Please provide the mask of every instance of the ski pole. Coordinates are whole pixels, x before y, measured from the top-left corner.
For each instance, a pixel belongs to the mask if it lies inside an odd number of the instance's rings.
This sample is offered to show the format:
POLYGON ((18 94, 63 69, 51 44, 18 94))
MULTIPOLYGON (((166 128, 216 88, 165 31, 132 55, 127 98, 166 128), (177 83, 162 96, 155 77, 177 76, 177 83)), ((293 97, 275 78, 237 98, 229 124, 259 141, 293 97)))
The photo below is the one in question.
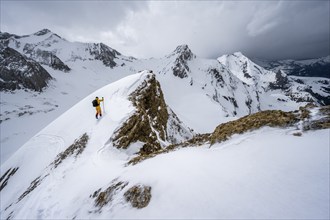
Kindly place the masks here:
POLYGON ((104 97, 102 97, 103 101, 103 112, 106 113, 105 111, 104 104, 104 97))

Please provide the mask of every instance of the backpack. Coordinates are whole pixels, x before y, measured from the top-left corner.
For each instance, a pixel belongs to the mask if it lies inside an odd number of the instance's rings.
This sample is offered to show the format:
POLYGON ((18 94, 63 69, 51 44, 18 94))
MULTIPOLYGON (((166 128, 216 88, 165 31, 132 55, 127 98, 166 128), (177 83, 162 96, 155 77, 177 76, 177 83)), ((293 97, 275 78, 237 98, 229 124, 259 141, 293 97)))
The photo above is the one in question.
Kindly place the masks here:
POLYGON ((99 106, 98 102, 95 98, 92 102, 93 107, 95 107, 99 106))

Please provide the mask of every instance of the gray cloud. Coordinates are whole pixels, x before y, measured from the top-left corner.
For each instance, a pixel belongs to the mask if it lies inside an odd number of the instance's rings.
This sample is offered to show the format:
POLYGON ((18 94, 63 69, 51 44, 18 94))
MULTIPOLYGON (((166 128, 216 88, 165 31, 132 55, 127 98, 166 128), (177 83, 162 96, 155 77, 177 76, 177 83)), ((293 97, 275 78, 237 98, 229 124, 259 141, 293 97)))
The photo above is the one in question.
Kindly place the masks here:
POLYGON ((270 59, 304 58, 324 56, 329 54, 329 1, 218 1, 126 1, 10 1, 1 2, 1 30, 19 34, 27 34, 35 32, 43 28, 48 28, 71 41, 98 42, 103 42, 124 54, 139 57, 161 57, 171 52, 178 44, 188 44, 194 53, 201 57, 217 57, 223 54, 241 51, 248 56, 270 59))

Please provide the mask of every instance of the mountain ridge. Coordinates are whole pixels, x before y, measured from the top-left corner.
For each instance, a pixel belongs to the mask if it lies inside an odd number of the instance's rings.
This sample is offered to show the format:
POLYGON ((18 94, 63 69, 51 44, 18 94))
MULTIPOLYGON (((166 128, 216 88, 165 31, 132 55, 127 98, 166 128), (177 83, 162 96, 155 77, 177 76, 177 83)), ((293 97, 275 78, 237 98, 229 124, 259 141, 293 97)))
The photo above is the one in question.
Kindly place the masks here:
POLYGON ((36 35, 25 35, 22 42, 22 36, 8 41, 10 34, 0 34, 0 44, 4 46, 15 50, 39 64, 52 76, 54 80, 49 80, 46 86, 39 92, 15 90, 4 91, 2 95, 1 110, 1 125, 3 129, 1 143, 3 152, 1 156, 3 162, 13 152, 39 131, 76 103, 89 94, 101 87, 127 76, 146 69, 153 71, 162 88, 165 100, 181 121, 198 133, 205 133, 210 132, 219 124, 263 110, 277 110, 291 111, 310 103, 321 105, 326 105, 330 103, 329 88, 330 81, 326 78, 308 77, 298 77, 270 71, 264 69, 240 53, 236 53, 239 58, 230 55, 232 66, 220 62, 216 59, 206 59, 196 56, 190 49, 188 45, 180 45, 168 55, 158 59, 138 59, 125 56, 114 49, 101 43, 89 43, 69 42, 49 30, 42 30, 36 35), (32 130, 28 125, 34 124, 32 130), (19 123, 23 126, 15 127, 19 123), (248 65, 244 67, 246 61, 248 65))
POLYGON ((2 201, 0 205, 2 218, 14 219, 27 218, 113 218, 144 217, 157 218, 192 217, 237 218, 242 216, 238 210, 244 210, 244 217, 260 216, 276 218, 308 216, 322 218, 327 217, 325 205, 329 194, 325 193, 329 183, 327 169, 323 168, 329 163, 329 147, 326 141, 330 125, 329 120, 330 116, 329 106, 325 107, 307 106, 295 112, 285 112, 278 110, 262 111, 228 123, 222 124, 215 128, 212 134, 192 135, 188 137, 179 130, 191 131, 178 119, 176 123, 181 128, 174 134, 181 138, 182 143, 170 142, 165 126, 169 123, 170 108, 163 96, 161 83, 156 81, 156 75, 149 70, 145 70, 105 86, 90 94, 59 117, 22 146, 11 158, 1 165, 0 190, 2 201), (103 105, 104 115, 98 120, 91 116, 95 110, 91 106, 91 100, 101 93, 107 97, 103 105), (126 129, 124 136, 131 131, 136 134, 143 128, 141 136, 132 139, 128 144, 116 139, 122 128, 126 129), (283 214, 283 209, 294 202, 295 206, 283 214), (129 128, 124 124, 137 117, 129 128), (303 197, 308 196, 311 202, 299 199, 299 195, 303 197), (244 201, 253 201, 257 206, 250 206, 244 201), (316 173, 319 178, 305 178, 316 173), (269 196, 256 196, 256 191, 269 196))

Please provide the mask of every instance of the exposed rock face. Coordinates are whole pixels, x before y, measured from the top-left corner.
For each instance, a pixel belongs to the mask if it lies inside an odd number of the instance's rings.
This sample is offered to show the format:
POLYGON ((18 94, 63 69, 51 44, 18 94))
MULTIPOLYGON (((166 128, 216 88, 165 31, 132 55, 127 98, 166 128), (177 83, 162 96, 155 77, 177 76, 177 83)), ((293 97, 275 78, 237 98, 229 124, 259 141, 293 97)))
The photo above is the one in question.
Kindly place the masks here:
POLYGON ((126 149, 133 142, 140 141, 145 143, 140 152, 149 153, 161 149, 161 145, 158 139, 165 141, 167 137, 166 129, 167 125, 168 115, 167 109, 159 83, 153 74, 148 76, 148 79, 130 95, 130 100, 137 109, 136 113, 129 118, 119 130, 115 132, 115 135, 112 139, 116 147, 126 149))
POLYGON ((7 47, 2 47, 0 50, 0 75, 0 90, 13 90, 27 88, 36 91, 40 91, 47 86, 48 81, 52 78, 48 72, 37 62, 22 55, 14 49, 7 47))
POLYGON ((276 76, 276 81, 272 83, 270 83, 269 87, 274 90, 276 89, 280 89, 284 90, 289 88, 290 86, 289 81, 285 73, 284 73, 280 70, 276 73, 275 78, 276 76))
POLYGON ((16 168, 11 168, 9 169, 1 176, 0 181, 0 191, 2 191, 4 189, 8 182, 11 176, 12 176, 16 173, 19 168, 20 167, 14 167, 16 168))
POLYGON ((151 199, 151 187, 149 186, 137 185, 132 187, 125 192, 124 196, 126 199, 126 201, 130 202, 133 207, 136 208, 140 209, 146 207, 149 203, 151 199))
POLYGON ((103 189, 100 189, 94 192, 92 196, 90 197, 95 198, 95 206, 99 208, 100 211, 105 205, 106 205, 112 202, 114 196, 124 189, 128 184, 128 182, 119 181, 118 182, 116 178, 114 181, 112 181, 109 187, 103 191, 100 191, 103 189))
POLYGON ((102 43, 98 44, 92 44, 89 49, 91 55, 95 56, 95 59, 100 60, 102 61, 104 65, 112 68, 116 66, 117 65, 115 61, 113 60, 115 59, 117 55, 121 55, 118 51, 114 50, 102 43))
POLYGON ((36 36, 41 36, 51 32, 49 29, 43 29, 39 31, 33 34, 36 36))
POLYGON ((48 51, 45 51, 38 49, 34 51, 33 51, 30 57, 41 64, 47 65, 56 70, 59 70, 65 72, 69 72, 71 69, 55 55, 52 53, 48 51))
POLYGON ((130 100, 136 108, 136 112, 124 123, 122 127, 117 130, 111 138, 115 147, 120 148, 127 149, 131 143, 139 141, 144 143, 143 147, 140 150, 140 154, 150 154, 161 149, 164 145, 163 142, 176 143, 191 138, 193 133, 189 128, 185 127, 172 110, 168 108, 165 102, 161 88, 159 83, 156 79, 154 74, 149 73, 146 79, 129 97, 130 100))
POLYGON ((167 125, 167 139, 170 143, 175 144, 181 143, 182 142, 188 140, 193 137, 194 132, 193 130, 188 128, 188 127, 183 126, 183 123, 173 111, 169 107, 167 110, 169 114, 167 125))
POLYGON ((188 77, 188 73, 190 72, 189 65, 188 67, 187 61, 191 60, 196 57, 191 51, 187 45, 180 45, 182 46, 178 46, 175 50, 170 56, 177 56, 177 57, 172 68, 173 72, 173 76, 174 75, 180 78, 184 78, 188 77))
POLYGON ((55 160, 52 164, 54 167, 55 169, 60 163, 61 165, 62 161, 69 157, 73 155, 77 158, 77 156, 83 152, 86 147, 87 143, 88 143, 89 137, 85 132, 79 139, 75 140, 73 144, 69 146, 66 150, 58 155, 55 160))
POLYGON ((124 199, 132 205, 132 207, 140 209, 146 207, 149 203, 151 199, 151 187, 139 184, 133 186, 127 189, 129 183, 125 181, 120 181, 116 179, 111 182, 109 187, 104 190, 101 188, 93 193, 90 197, 94 199, 94 203, 97 208, 96 212, 100 212, 102 208, 106 206, 110 207, 114 205, 114 201, 115 197, 124 197, 124 199))

